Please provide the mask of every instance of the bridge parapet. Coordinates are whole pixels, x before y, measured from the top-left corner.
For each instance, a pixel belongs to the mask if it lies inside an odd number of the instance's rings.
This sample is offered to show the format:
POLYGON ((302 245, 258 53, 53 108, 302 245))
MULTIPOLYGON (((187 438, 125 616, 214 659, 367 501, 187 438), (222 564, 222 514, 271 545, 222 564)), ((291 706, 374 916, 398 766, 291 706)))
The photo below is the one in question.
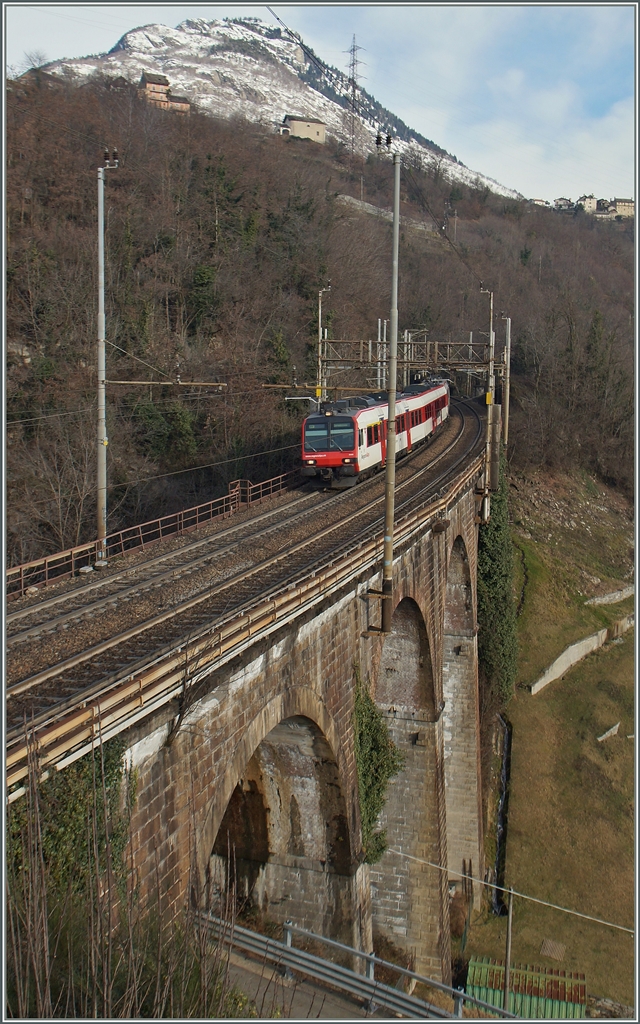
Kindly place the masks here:
MULTIPOLYGON (((205 904, 229 874, 235 849, 234 879, 256 913, 280 924, 287 919, 370 952, 373 930, 416 956, 415 969, 450 977, 448 865, 455 872, 462 852, 454 826, 458 788, 469 791, 462 818, 470 839, 463 852, 480 874, 482 863, 479 770, 469 770, 468 748, 478 751, 477 676, 475 633, 477 535, 475 483, 482 466, 478 459, 443 496, 398 525, 394 577, 397 627, 391 637, 370 634, 379 604, 364 600, 368 590, 380 589, 380 538, 363 543, 242 617, 193 642, 194 654, 202 642, 197 680, 205 687, 166 746, 175 718, 168 703, 128 730, 130 757, 138 770, 139 792, 134 813, 133 857, 142 891, 151 887, 159 857, 164 880, 163 912, 173 914, 194 878, 198 899, 205 904), (358 786, 353 737, 354 664, 372 688, 393 737, 406 755, 406 769, 391 783, 381 825, 388 827, 389 849, 377 866, 363 864, 358 786), (471 671, 456 677, 459 655, 449 652, 448 624, 460 610, 451 595, 462 585, 471 671), (457 583, 462 547, 468 575, 457 583)), ((176 676, 174 695, 182 683, 176 676)))

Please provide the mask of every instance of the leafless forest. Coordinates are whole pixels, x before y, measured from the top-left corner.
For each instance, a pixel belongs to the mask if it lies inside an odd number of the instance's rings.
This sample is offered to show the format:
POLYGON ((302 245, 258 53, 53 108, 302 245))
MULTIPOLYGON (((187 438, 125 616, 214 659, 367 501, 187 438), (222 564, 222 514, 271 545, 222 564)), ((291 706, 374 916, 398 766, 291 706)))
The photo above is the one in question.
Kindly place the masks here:
MULTIPOLYGON (((318 289, 331 281, 331 292, 324 295, 323 322, 334 338, 375 338, 378 318, 389 318, 392 225, 339 203, 342 193, 390 208, 393 170, 386 156, 355 159, 341 146, 281 138, 265 127, 193 113, 188 118, 152 108, 124 81, 52 86, 35 75, 32 83, 9 82, 7 106, 7 560, 12 565, 95 537, 97 238, 97 169, 106 145, 119 150, 120 166, 106 173, 107 379, 168 381, 163 386, 108 386, 110 530, 207 499, 240 475, 261 479, 293 464, 302 410, 262 384, 314 381, 318 289), (175 386, 176 372, 183 381, 227 382, 227 391, 175 386)), ((447 181, 435 161, 428 171, 405 167, 402 188, 403 214, 430 225, 437 221, 440 236, 404 229, 400 249, 400 330, 427 328, 434 339, 462 338, 470 331, 488 331, 488 302, 477 281, 494 291, 499 339, 501 309, 512 318, 513 375, 510 459, 518 465, 579 465, 628 490, 633 486, 633 222, 598 222, 587 214, 563 215, 447 181)))

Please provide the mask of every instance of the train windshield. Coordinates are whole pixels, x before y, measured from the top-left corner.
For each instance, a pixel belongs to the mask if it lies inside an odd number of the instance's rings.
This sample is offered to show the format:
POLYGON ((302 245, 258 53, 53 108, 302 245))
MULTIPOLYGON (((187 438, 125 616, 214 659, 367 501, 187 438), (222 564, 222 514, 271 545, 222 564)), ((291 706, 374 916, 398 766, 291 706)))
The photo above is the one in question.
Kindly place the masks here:
POLYGON ((305 427, 304 442, 304 452, 352 451, 355 443, 355 433, 353 420, 349 418, 343 418, 332 416, 307 420, 305 427))

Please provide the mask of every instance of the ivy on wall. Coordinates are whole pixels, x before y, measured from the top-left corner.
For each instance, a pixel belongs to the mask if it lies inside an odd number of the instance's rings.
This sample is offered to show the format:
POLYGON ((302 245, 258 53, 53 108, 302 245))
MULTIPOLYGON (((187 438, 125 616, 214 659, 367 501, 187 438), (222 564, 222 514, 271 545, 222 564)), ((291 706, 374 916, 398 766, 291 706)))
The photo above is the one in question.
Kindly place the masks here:
POLYGON ((513 590, 513 552, 509 524, 506 458, 502 448, 501 452, 499 489, 491 498, 491 520, 480 527, 478 549, 478 653, 480 665, 488 688, 504 706, 513 695, 517 666, 517 644, 516 611, 513 590))
POLYGON ((386 830, 376 829, 378 817, 384 805, 388 781, 404 767, 404 757, 392 741, 382 714, 372 698, 367 685, 362 682, 359 669, 355 665, 354 741, 359 790, 362 839, 365 863, 373 864, 380 860, 387 847, 386 830))
POLYGON ((7 818, 7 858, 15 879, 34 868, 34 842, 46 872, 50 895, 63 899, 67 894, 83 892, 97 866, 106 867, 108 846, 111 864, 117 879, 121 880, 124 873, 123 856, 129 834, 129 814, 135 795, 135 779, 129 775, 125 794, 124 742, 119 736, 59 772, 55 771, 44 781, 28 788, 27 796, 9 807, 7 818))

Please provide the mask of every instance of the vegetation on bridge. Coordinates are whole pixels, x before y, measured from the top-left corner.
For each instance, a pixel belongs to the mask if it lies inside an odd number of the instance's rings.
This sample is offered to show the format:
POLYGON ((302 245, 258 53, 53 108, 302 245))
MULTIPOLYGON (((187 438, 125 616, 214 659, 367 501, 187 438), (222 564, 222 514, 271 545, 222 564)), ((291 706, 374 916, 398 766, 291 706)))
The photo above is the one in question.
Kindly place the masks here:
POLYGON ((518 645, 517 641, 516 612, 513 589, 514 574, 512 541, 509 527, 508 488, 505 454, 501 452, 499 489, 491 498, 491 520, 480 527, 478 547, 478 652, 480 668, 484 678, 487 692, 503 707, 513 695, 517 666, 518 645))
POLYGON ((404 758, 390 737, 387 726, 366 685, 362 681, 358 666, 355 666, 354 741, 359 788, 362 838, 365 861, 370 864, 379 862, 387 847, 386 830, 376 829, 379 815, 384 805, 387 785, 390 779, 404 767, 404 758))
POLYGON ((7 1018, 209 1019, 258 1016, 254 1005, 229 985, 222 946, 210 939, 189 905, 170 928, 158 928, 159 890, 142 905, 125 853, 129 837, 129 808, 136 785, 125 776, 122 741, 116 739, 41 783, 32 764, 24 798, 9 806, 7 818, 7 978, 5 1011, 7 1018), (129 781, 126 800, 123 783, 129 781))

